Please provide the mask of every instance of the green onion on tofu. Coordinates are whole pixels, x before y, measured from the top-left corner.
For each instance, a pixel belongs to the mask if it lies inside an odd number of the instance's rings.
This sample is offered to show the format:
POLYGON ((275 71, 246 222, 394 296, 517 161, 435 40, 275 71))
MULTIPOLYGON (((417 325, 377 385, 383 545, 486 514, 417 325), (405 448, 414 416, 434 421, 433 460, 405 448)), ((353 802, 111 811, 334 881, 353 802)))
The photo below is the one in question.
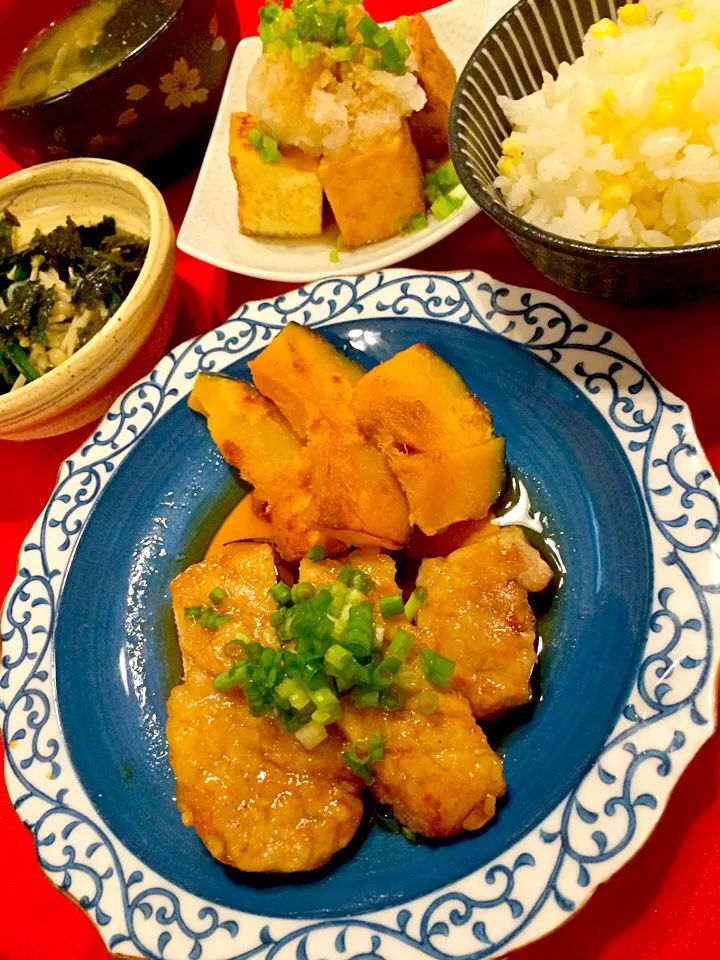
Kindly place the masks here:
MULTIPOLYGON (((377 604, 370 598, 376 589, 372 580, 365 572, 344 564, 333 582, 320 586, 304 581, 291 587, 280 581, 268 591, 278 606, 269 618, 280 646, 263 644, 240 632, 224 648, 225 655, 235 663, 216 677, 213 685, 219 692, 241 687, 253 716, 272 716, 309 749, 323 741, 325 728, 342 718, 345 695, 359 709, 373 709, 389 712, 402 708, 408 695, 417 695, 418 711, 431 713, 437 708, 438 696, 424 689, 423 673, 432 684, 448 686, 455 664, 422 647, 417 655, 422 671, 406 664, 414 648, 414 638, 407 630, 396 629, 388 644, 384 644, 385 627, 375 622, 378 611, 386 617, 414 611, 427 597, 423 588, 417 588, 405 606, 400 594, 380 598, 377 604)), ((213 631, 231 619, 214 607, 185 607, 185 617, 213 631)), ((349 750, 350 763, 370 777, 369 765, 379 748, 374 740, 364 757, 361 748, 349 750)), ((226 594, 218 587, 209 594, 213 602, 221 603, 226 594)))
POLYGON ((343 761, 348 768, 368 784, 373 780, 372 766, 384 759, 384 752, 385 739, 383 735, 376 732, 365 740, 357 741, 349 745, 343 753, 343 761))
POLYGON ((414 621, 421 607, 427 601, 428 592, 425 587, 420 586, 415 588, 404 607, 405 616, 410 622, 414 621))
POLYGON ((427 648, 420 648, 418 651, 418 658, 423 671, 427 680, 434 685, 444 688, 449 687, 453 677, 455 666, 454 661, 448 659, 427 648))

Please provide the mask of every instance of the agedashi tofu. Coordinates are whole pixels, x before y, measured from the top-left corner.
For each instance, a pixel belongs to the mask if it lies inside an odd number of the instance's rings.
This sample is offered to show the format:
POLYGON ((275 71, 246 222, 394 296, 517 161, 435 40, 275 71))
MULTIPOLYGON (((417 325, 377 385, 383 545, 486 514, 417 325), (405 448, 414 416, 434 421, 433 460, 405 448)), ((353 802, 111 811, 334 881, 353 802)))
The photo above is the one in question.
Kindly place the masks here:
POLYGON ((300 437, 307 438, 314 425, 320 421, 329 422, 340 428, 355 424, 351 407, 353 387, 365 373, 364 368, 346 357, 321 335, 310 328, 291 321, 248 366, 257 388, 274 401, 300 437))
POLYGON ((403 225, 414 216, 425 212, 424 188, 423 174, 418 153, 411 138, 407 124, 404 120, 400 131, 361 152, 350 153, 339 157, 323 157, 318 174, 345 244, 349 247, 355 247, 395 236, 403 225))
POLYGON ((442 157, 448 153, 448 127, 450 107, 457 79, 455 69, 448 57, 439 46, 429 25, 421 13, 410 17, 408 40, 418 65, 415 73, 426 94, 427 100, 423 109, 412 114, 409 121, 412 137, 421 156, 442 157))
POLYGON ((247 113, 233 113, 230 122, 230 160, 238 191, 238 210, 240 229, 243 234, 273 237, 310 237, 322 234, 323 191, 318 176, 318 160, 293 147, 280 147, 280 159, 272 162, 264 162, 259 151, 248 139, 251 132, 259 127, 257 117, 247 113))
POLYGON ((494 436, 490 412, 469 390, 457 372, 426 345, 417 344, 371 370, 354 389, 353 406, 361 428, 375 440, 398 480, 408 501, 411 521, 430 537, 454 522, 483 518, 502 491, 505 477, 505 440, 494 436))

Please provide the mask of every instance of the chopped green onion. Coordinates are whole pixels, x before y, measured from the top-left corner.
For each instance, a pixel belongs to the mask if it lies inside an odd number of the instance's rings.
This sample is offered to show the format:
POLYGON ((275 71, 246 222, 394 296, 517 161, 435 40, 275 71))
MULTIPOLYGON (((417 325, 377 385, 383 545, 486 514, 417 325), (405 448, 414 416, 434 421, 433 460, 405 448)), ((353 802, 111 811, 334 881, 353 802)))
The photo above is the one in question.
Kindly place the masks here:
POLYGON ((286 677, 276 688, 277 694, 287 700, 296 711, 301 711, 311 702, 307 691, 301 682, 296 678, 286 677))
POLYGON ((331 249, 329 256, 329 261, 334 264, 339 262, 340 258, 339 250, 335 249, 331 249))
POLYGON ((431 202, 431 212, 436 219, 445 219, 462 206, 462 201, 450 195, 441 195, 431 202))
POLYGON ((389 689, 383 690, 380 694, 380 705, 382 709, 388 712, 393 712, 403 707, 406 701, 405 693, 394 685, 389 689))
POLYGON ((427 680, 435 685, 445 688, 449 687, 455 670, 455 663, 448 659, 427 648, 420 648, 418 651, 418 657, 422 668, 427 680))
POLYGON ((312 546, 306 555, 306 559, 315 562, 323 561, 327 556, 327 550, 322 546, 318 544, 312 546))
POLYGON ((396 676, 402 668, 402 661, 394 656, 389 656, 380 661, 373 669, 372 678, 372 686, 380 691, 388 688, 392 685, 396 676))
POLYGON ((305 582, 301 582, 294 585, 291 590, 291 596, 294 603, 300 603, 304 601, 310 600, 315 596, 316 590, 315 586, 311 583, 305 582))
POLYGON ((253 641, 248 635, 242 634, 237 634, 233 640, 225 644, 223 651, 225 656, 236 659, 241 655, 246 657, 246 645, 253 641))
POLYGON ((373 778, 370 765, 381 761, 384 757, 384 749, 385 737, 379 733, 373 733, 367 740, 353 742, 343 753, 343 761, 349 769, 367 783, 371 783, 373 778))
POLYGON ((324 725, 318 723, 311 719, 311 720, 302 726, 295 732, 295 736, 307 750, 311 750, 318 746, 328 735, 324 725))
POLYGON ((404 606, 401 593, 389 596, 384 596, 379 598, 379 607, 381 615, 386 619, 390 617, 404 613, 404 606))
POLYGON ((289 611, 286 607, 281 607, 271 613, 270 622, 273 627, 277 629, 279 627, 283 624, 289 611))
POLYGON ((217 614, 214 610, 207 608, 202 613, 198 621, 201 627, 215 631, 221 626, 232 621, 229 616, 217 614))
POLYGON ((393 637, 388 648, 389 654, 402 660, 406 660, 412 649, 415 641, 411 634, 402 629, 398 629, 393 637))
POLYGON ((373 49, 375 48, 375 43, 374 39, 380 28, 377 22, 367 14, 357 23, 357 28, 363 38, 365 45, 373 49))
POLYGON ((290 602, 292 597, 291 590, 284 582, 280 581, 273 587, 269 589, 269 593, 278 604, 280 606, 285 606, 290 602))
POLYGON ((418 694, 414 703, 418 711, 423 714, 428 715, 434 714, 439 709, 440 699, 437 691, 425 690, 418 694))
POLYGON ((192 620, 196 620, 200 618, 203 612, 203 606, 189 606, 184 608, 184 615, 185 619, 192 620))
POLYGON ((353 687, 350 697, 355 706, 361 709, 374 708, 378 708, 380 697, 378 690, 371 690, 360 687, 353 687))
POLYGON ((420 586, 415 588, 404 607, 406 617, 411 623, 415 618, 420 608, 427 600, 428 592, 425 587, 420 586))
POLYGON ((222 602, 226 595, 224 590, 218 587, 213 589, 209 594, 209 598, 213 604, 217 605, 222 602))
POLYGON ((235 664, 227 670, 214 677, 213 682, 214 689, 221 691, 225 691, 246 683, 248 676, 248 667, 245 661, 235 664))
POLYGON ((422 689, 424 685, 424 680, 422 674, 413 668, 405 668, 397 675, 396 683, 398 687, 407 693, 416 693, 422 689))
POLYGON ((332 672, 336 672, 338 676, 343 677, 347 670, 354 668, 354 658, 351 652, 344 647, 334 643, 327 651, 324 658, 326 665, 332 672))

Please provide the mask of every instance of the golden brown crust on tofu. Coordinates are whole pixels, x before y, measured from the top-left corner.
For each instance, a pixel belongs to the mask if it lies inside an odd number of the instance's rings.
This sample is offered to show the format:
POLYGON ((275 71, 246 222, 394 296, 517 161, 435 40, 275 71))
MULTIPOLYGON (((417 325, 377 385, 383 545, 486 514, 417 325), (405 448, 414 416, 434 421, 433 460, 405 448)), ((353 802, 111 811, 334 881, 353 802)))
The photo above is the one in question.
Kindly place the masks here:
POLYGON ((276 162, 263 162, 259 152, 248 139, 249 134, 260 125, 255 115, 239 112, 231 115, 229 156, 238 191, 238 208, 240 229, 243 234, 276 237, 307 237, 320 235, 322 231, 323 192, 318 176, 318 160, 305 154, 295 147, 280 147, 281 159, 276 162))
POLYGON ((377 143, 361 153, 351 153, 335 158, 322 158, 318 174, 345 243, 350 248, 396 236, 403 224, 416 215, 424 213, 423 175, 419 157, 410 135, 407 123, 403 121, 402 127, 396 134, 377 143))
POLYGON ((439 46, 429 25, 421 13, 411 17, 408 39, 418 65, 416 75, 428 98, 423 109, 412 114, 409 121, 412 138, 421 156, 442 157, 448 153, 448 124, 450 107, 456 83, 456 71, 447 56, 439 46))

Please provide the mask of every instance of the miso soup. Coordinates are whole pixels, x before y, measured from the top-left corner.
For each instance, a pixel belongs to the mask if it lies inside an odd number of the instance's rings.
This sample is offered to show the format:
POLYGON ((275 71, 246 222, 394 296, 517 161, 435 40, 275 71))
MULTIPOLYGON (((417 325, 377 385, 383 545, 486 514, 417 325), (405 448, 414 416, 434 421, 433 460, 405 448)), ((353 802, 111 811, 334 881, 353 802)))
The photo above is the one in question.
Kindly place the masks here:
POLYGON ((47 100, 74 88, 111 68, 144 43, 165 24, 180 7, 184 0, 90 0, 75 8, 66 16, 41 31, 25 49, 0 89, 0 109, 14 109, 47 100))

